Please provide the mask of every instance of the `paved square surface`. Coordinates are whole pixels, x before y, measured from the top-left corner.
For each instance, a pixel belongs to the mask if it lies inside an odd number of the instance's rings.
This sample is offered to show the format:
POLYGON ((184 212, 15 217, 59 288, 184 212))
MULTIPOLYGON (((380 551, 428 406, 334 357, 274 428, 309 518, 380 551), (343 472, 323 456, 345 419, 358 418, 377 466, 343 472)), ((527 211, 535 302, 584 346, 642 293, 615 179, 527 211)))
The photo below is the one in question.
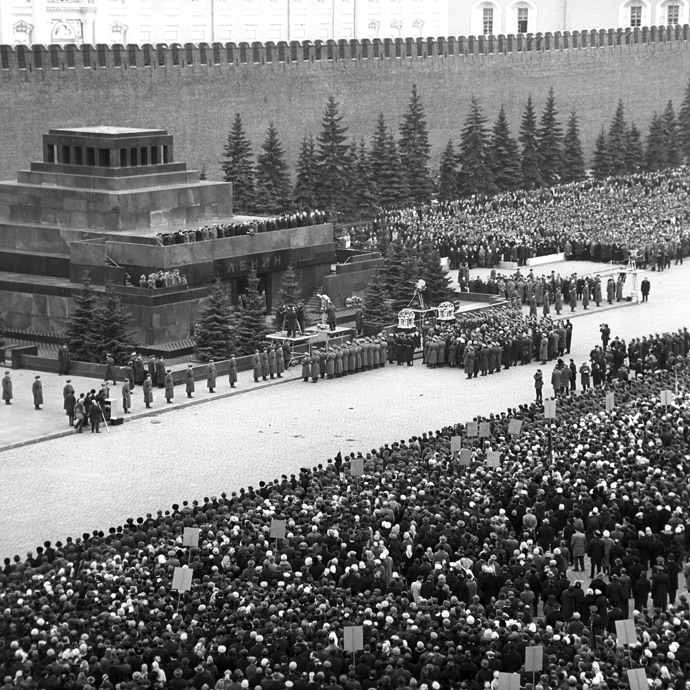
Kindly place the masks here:
MULTIPOLYGON (((133 419, 109 433, 70 435, 0 453, 0 557, 25 553, 47 539, 55 540, 113 526, 180 501, 231 491, 323 462, 338 452, 364 451, 380 445, 532 400, 532 379, 537 363, 469 381, 459 369, 428 370, 418 360, 413 367, 390 366, 337 380, 303 383, 294 368, 292 381, 247 393, 221 397, 230 391, 226 378, 219 385, 219 394, 212 400, 198 381, 199 398, 210 398, 206 403, 133 419)), ((606 320, 615 335, 626 339, 689 325, 690 265, 648 275, 651 281, 650 303, 576 311, 572 355, 579 366, 599 339, 599 324, 606 320)), ((29 393, 33 372, 13 372, 17 399, 11 408, 0 405, 0 446, 12 443, 12 425, 38 425, 46 434, 68 427, 61 410, 62 383, 57 376, 43 375, 47 400, 44 411, 34 412, 29 393)), ((240 389, 254 386, 245 373, 240 389)), ((135 413, 143 407, 137 389, 135 413)), ((166 406, 158 394, 155 408, 166 406)), ((574 270, 562 265, 561 274, 574 270)), ((178 403, 185 395, 178 387, 178 403)))

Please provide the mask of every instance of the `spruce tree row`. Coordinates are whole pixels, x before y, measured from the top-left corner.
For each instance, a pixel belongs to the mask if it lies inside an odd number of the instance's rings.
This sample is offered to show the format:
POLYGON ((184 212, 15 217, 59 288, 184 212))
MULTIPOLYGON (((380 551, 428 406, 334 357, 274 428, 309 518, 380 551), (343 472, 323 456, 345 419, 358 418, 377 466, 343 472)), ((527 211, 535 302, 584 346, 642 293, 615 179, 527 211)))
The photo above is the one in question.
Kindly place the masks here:
POLYGON ((73 358, 80 361, 98 363, 103 363, 107 354, 111 354, 117 365, 127 364, 135 345, 132 335, 133 325, 131 315, 124 308, 112 285, 108 284, 104 295, 98 296, 92 287, 89 274, 85 273, 82 278, 83 288, 75 298, 75 307, 69 318, 67 328, 67 345, 73 358))
POLYGON ((672 100, 668 101, 662 113, 655 112, 652 117, 647 136, 643 145, 641 133, 634 123, 626 122, 624 103, 620 100, 608 130, 602 129, 596 140, 592 171, 595 177, 601 179, 611 176, 616 176, 641 172, 654 172, 678 166, 690 158, 690 84, 689 82, 679 115, 677 117, 672 100))
MULTIPOLYGON (((294 186, 276 128, 271 124, 256 160, 238 113, 229 134, 222 166, 225 179, 233 183, 237 212, 281 213, 291 209, 302 210, 325 209, 337 220, 371 219, 380 210, 428 203, 434 195, 444 201, 471 195, 487 195, 519 189, 533 189, 581 180, 586 174, 578 117, 574 110, 563 123, 559 117, 554 89, 550 90, 540 115, 529 96, 515 137, 502 105, 493 123, 489 123, 478 101, 473 97, 457 141, 450 140, 442 153, 438 178, 433 180, 429 166, 431 149, 424 107, 415 85, 398 131, 380 112, 369 142, 351 139, 334 96, 328 99, 318 135, 303 138, 296 165, 294 186)), ((610 126, 599 133, 591 166, 595 177, 659 170, 690 160, 690 81, 678 117, 670 100, 661 114, 654 114, 645 143, 637 126, 626 121, 623 101, 619 103, 610 126)))

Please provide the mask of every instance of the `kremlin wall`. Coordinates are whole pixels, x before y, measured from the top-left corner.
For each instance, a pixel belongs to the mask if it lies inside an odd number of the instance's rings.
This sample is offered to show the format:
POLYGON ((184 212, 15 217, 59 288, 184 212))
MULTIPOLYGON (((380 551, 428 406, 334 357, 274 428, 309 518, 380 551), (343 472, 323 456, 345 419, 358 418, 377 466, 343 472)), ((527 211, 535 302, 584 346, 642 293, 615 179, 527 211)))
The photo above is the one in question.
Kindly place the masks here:
POLYGON ((35 134, 52 128, 87 126, 109 123, 124 127, 161 128, 174 134, 178 156, 196 170, 206 169, 209 179, 219 179, 222 150, 234 114, 239 111, 255 148, 262 144, 268 124, 274 122, 293 166, 302 136, 318 133, 326 98, 335 94, 351 136, 371 138, 379 111, 383 111, 388 123, 397 126, 407 105, 412 85, 416 83, 424 104, 431 134, 433 166, 437 166, 443 148, 449 139, 458 140, 471 95, 476 96, 490 120, 503 102, 515 134, 525 102, 530 93, 540 111, 549 88, 553 85, 562 122, 574 107, 579 115, 585 152, 589 158, 601 126, 608 126, 619 97, 624 100, 627 116, 645 133, 653 112, 662 109, 670 98, 679 109, 690 73, 689 26, 491 37, 278 43, 117 46, 0 46, 0 94, 4 127, 0 128, 0 180, 12 177, 27 161, 41 156, 40 139, 35 134))

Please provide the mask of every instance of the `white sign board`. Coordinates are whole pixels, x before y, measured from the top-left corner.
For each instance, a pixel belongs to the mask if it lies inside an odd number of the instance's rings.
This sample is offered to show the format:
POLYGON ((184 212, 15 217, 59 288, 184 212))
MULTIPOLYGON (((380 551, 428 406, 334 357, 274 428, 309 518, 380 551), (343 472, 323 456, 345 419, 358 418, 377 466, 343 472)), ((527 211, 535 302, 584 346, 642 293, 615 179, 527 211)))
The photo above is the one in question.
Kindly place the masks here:
POLYGON ((670 406, 673 405, 673 395, 672 391, 668 390, 663 390, 660 395, 661 403, 666 406, 670 406))
POLYGON ((501 461, 500 460, 500 452, 496 451, 488 451, 486 461, 487 459, 487 466, 496 468, 500 466, 501 461))
POLYGON ((545 416, 548 419, 556 419, 556 400, 547 400, 544 402, 545 416))
POLYGON ((631 619, 626 619, 622 620, 616 620, 615 623, 616 633, 618 646, 628 646, 637 644, 637 639, 634 621, 631 619))
POLYGON ((198 547, 199 542, 200 530, 201 529, 197 528, 185 527, 183 535, 183 546, 190 547, 198 547))
POLYGON ((450 440, 451 440, 451 452, 459 452, 462 448, 462 436, 452 436, 450 440))
POLYGON ((459 464, 462 466, 469 466, 471 462, 472 458, 472 454, 470 449, 465 448, 460 451, 459 458, 459 464))
POLYGON ((345 651, 354 652, 363 650, 363 626, 345 626, 343 629, 343 642, 345 651))
POLYGON ((364 472, 364 458, 362 457, 351 458, 351 476, 356 477, 363 476, 364 472))
POLYGON ((499 672, 497 686, 497 690, 520 690, 520 675, 517 673, 511 673, 499 672))
POLYGON ((615 405, 615 395, 612 391, 606 395, 605 402, 605 407, 606 411, 610 411, 614 409, 615 405))
POLYGON ((273 519, 271 523, 270 532, 270 539, 284 539, 286 531, 286 521, 283 519, 273 519))
POLYGON ((479 438, 488 438, 490 435, 490 422, 481 422, 479 425, 479 438))
POLYGON ((530 646, 525 648, 525 672, 541 672, 543 668, 544 646, 530 646))
POLYGON ((172 589, 182 593, 191 590, 193 574, 193 570, 187 567, 175 567, 173 576, 172 589))
POLYGON ((508 432, 511 435, 520 435, 523 423, 523 420, 517 419, 512 419, 509 421, 508 432))
POLYGON ((634 669, 626 669, 630 690, 648 690, 649 688, 645 668, 638 668, 634 669))
POLYGON ((466 428, 467 438, 473 438, 478 436, 479 431, 477 422, 468 422, 466 428))

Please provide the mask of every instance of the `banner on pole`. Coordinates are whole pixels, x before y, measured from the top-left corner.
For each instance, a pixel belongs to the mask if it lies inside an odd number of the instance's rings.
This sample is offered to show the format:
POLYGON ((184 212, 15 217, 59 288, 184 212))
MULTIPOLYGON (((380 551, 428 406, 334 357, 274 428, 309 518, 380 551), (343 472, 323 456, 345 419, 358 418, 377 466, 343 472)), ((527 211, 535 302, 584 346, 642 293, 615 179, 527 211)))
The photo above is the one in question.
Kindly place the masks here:
POLYGON ((200 530, 199 528, 185 527, 183 534, 183 546, 190 547, 198 547, 199 542, 200 530))
POLYGON ((363 650, 363 626, 345 626, 343 629, 343 637, 344 651, 354 652, 363 650))
POLYGON ((556 419, 556 400, 544 400, 545 417, 548 419, 556 419))
POLYGON ((286 521, 283 519, 272 519, 270 529, 270 539, 284 539, 286 531, 286 521))
POLYGON ((637 668, 635 669, 626 669, 627 673, 630 690, 648 690, 649 687, 645 668, 637 668))
POLYGON ((466 428, 467 437, 472 438, 477 437, 479 432, 478 427, 478 422, 468 422, 466 428))
POLYGON ((497 690, 520 690, 520 675, 517 673, 511 673, 499 672, 498 677, 497 690))
POLYGON ((488 438, 490 435, 490 422, 480 422, 479 425, 479 438, 488 438))
POLYGON ((615 395, 612 391, 606 394, 605 403, 605 407, 606 411, 610 411, 614 409, 615 405, 615 395))
POLYGON ((364 458, 362 457, 351 458, 351 467, 350 472, 352 477, 356 477, 363 476, 364 472, 364 458))
POLYGON ((623 620, 616 620, 615 624, 617 640, 619 646, 627 646, 637 644, 637 639, 635 627, 633 619, 625 619, 623 620))
POLYGON ((544 646, 530 646, 525 648, 525 672, 541 672, 543 668, 544 646))
POLYGON ((451 452, 459 452, 462 448, 462 436, 452 436, 450 440, 451 440, 451 452))
POLYGON ((495 468, 500 466, 501 462, 500 457, 500 452, 496 451, 487 451, 487 466, 495 468))
POLYGON ((182 593, 191 590, 193 574, 194 571, 190 568, 186 567, 175 567, 173 576, 172 589, 182 593))
POLYGON ((508 433, 511 435, 518 435, 521 433, 521 429, 523 424, 523 420, 519 419, 510 419, 508 429, 508 433))
POLYGON ((470 449, 465 448, 460 451, 459 458, 459 464, 462 466, 469 466, 471 462, 472 456, 470 449))

